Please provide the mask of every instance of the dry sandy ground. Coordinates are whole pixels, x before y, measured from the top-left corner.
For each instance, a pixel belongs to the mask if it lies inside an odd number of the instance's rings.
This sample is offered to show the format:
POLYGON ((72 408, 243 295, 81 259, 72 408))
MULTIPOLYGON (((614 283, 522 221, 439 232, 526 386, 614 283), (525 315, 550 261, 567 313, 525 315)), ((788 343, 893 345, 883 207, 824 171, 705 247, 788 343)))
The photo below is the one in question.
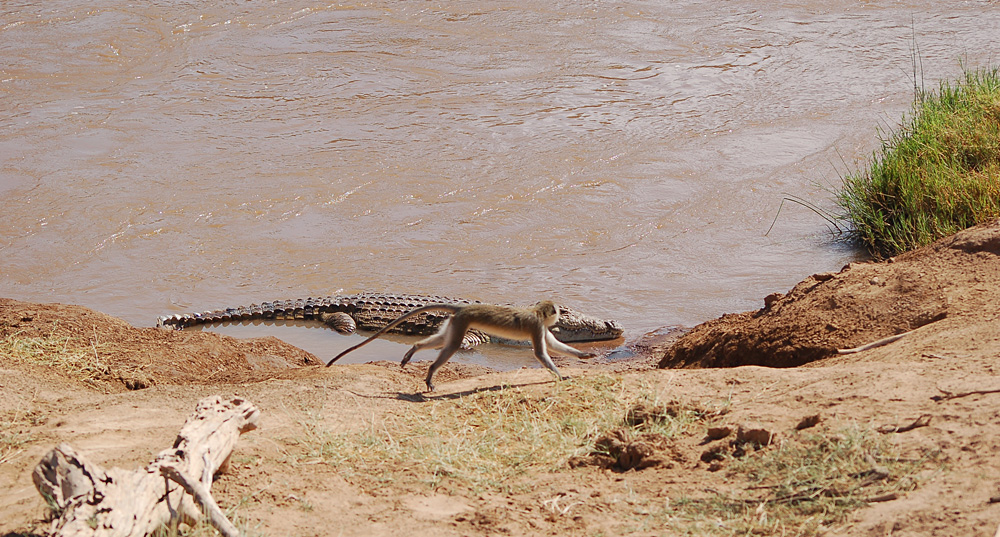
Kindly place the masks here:
MULTIPOLYGON (((447 366, 438 376, 438 393, 419 398, 423 362, 402 372, 395 363, 318 367, 307 353, 273 339, 242 341, 204 332, 180 333, 141 328, 84 308, 0 300, 0 338, 64 333, 94 343, 105 366, 84 379, 56 368, 14 362, 0 355, 0 433, 23 440, 0 446, 0 535, 43 534, 46 508, 31 483, 31 472, 44 452, 65 441, 106 467, 140 468, 170 443, 198 400, 214 394, 244 396, 262 409, 261 427, 240 437, 230 471, 219 476, 211 490, 224 509, 235 509, 240 523, 254 534, 271 535, 662 535, 674 530, 643 525, 643 513, 677 498, 721 490, 733 497, 759 497, 761 492, 700 460, 707 443, 702 437, 684 437, 668 448, 672 463, 624 472, 590 466, 560 469, 531 477, 528 485, 510 493, 476 490, 458 483, 429 487, 417 475, 384 482, 300 457, 303 422, 317 423, 329 431, 355 431, 432 402, 506 384, 543 395, 557 388, 547 372, 537 369, 497 373, 480 368, 447 366)), ((727 424, 752 424, 787 437, 803 417, 820 414, 822 427, 905 425, 926 414, 930 425, 887 436, 914 460, 934 452, 937 462, 926 468, 916 489, 891 500, 869 503, 821 534, 866 536, 993 535, 1000 523, 1000 395, 997 367, 1000 351, 1000 223, 981 226, 886 263, 854 264, 839 273, 810 276, 786 295, 770 296, 763 310, 727 316, 697 327, 677 341, 635 345, 642 358, 625 367, 600 362, 584 369, 561 363, 563 371, 578 378, 612 374, 630 389, 650 390, 663 400, 699 405, 728 400, 727 424), (835 349, 854 347, 905 331, 897 342, 840 357, 835 349), (653 369, 655 362, 680 368, 653 369)))

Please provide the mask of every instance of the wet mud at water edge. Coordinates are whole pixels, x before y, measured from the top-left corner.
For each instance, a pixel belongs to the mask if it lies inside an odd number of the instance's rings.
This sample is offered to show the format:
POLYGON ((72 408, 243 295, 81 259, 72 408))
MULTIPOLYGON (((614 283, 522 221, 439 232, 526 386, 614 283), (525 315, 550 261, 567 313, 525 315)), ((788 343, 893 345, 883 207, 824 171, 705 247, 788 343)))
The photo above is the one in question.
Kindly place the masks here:
MULTIPOLYGON (((816 214, 787 204, 766 236, 783 196, 794 195, 827 211, 841 174, 860 167, 879 143, 876 130, 897 124, 914 96, 913 51, 920 53, 916 83, 930 89, 968 67, 984 66, 1000 47, 1000 14, 987 2, 798 5, 673 2, 439 4, 407 1, 335 6, 317 2, 202 4, 46 1, 3 4, 0 13, 0 297, 83 305, 148 327, 163 315, 271 300, 366 291, 431 294, 522 305, 549 297, 589 314, 621 321, 631 339, 663 325, 693 325, 727 312, 757 309, 766 295, 786 291, 808 274, 837 270, 860 254, 841 243, 816 214)), ((240 337, 268 334, 333 354, 359 340, 316 328, 296 330, 262 324, 237 327, 240 337)), ((406 347, 398 345, 378 355, 396 360, 406 347)), ((527 365, 534 365, 529 352, 512 350, 527 365)))

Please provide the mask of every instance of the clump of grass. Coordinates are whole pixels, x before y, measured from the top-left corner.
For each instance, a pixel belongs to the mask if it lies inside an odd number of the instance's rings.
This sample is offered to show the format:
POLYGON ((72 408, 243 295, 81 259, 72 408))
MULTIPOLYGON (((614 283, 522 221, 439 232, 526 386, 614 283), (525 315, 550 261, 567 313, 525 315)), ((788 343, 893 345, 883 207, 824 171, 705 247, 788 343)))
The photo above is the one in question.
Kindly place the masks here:
MULTIPOLYGON (((194 524, 190 526, 186 524, 178 524, 172 527, 164 525, 150 533, 151 537, 216 537, 220 533, 204 518, 199 518, 194 524)), ((259 527, 250 527, 249 523, 230 511, 225 514, 230 520, 239 530, 241 536, 252 537, 263 535, 259 527)))
POLYGON ((1000 74, 997 67, 977 70, 966 70, 963 79, 954 84, 942 82, 937 93, 917 93, 910 119, 896 131, 882 135, 882 146, 873 156, 869 169, 845 176, 842 190, 836 193, 838 203, 852 227, 851 233, 877 257, 888 257, 924 245, 971 226, 1000 216, 1000 74))
POLYGON ((7 363, 44 366, 64 371, 81 380, 92 380, 103 379, 111 374, 111 369, 107 363, 99 357, 98 346, 81 341, 77 338, 66 336, 52 335, 40 337, 28 337, 15 333, 0 340, 0 354, 7 363))
POLYGON ((32 414, 28 413, 17 412, 7 416, 0 416, 0 465, 10 461, 24 450, 23 446, 31 442, 32 436, 30 432, 26 431, 27 427, 39 423, 32 414))
POLYGON ((20 333, 16 333, 0 338, 0 358, 7 363, 40 366, 63 372, 75 379, 96 387, 95 381, 119 382, 129 389, 142 389, 152 385, 153 381, 142 372, 140 367, 130 366, 114 365, 100 355, 107 354, 110 345, 85 341, 79 338, 60 334, 55 329, 47 336, 26 336, 20 333))
POLYGON ((718 493, 703 499, 682 499, 675 508, 673 515, 686 520, 701 530, 712 529, 712 533, 726 535, 771 534, 815 535, 823 532, 825 527, 843 521, 848 513, 873 501, 886 500, 916 488, 918 481, 917 474, 931 457, 914 460, 903 459, 889 437, 871 430, 853 427, 830 433, 798 434, 778 446, 732 461, 728 474, 748 480, 744 498, 718 493))

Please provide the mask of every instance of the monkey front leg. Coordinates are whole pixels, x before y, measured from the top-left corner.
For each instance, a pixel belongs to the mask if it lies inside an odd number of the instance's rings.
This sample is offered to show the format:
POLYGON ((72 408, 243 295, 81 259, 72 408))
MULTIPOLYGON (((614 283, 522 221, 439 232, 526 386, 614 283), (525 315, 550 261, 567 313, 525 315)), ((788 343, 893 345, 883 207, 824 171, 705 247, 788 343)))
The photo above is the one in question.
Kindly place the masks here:
POLYGON ((563 380, 563 377, 556 367, 548 353, 546 343, 550 339, 555 340, 549 331, 543 327, 539 327, 539 332, 532 334, 532 344, 535 357, 540 362, 553 373, 555 374, 558 380, 563 380))
POLYGON ((552 333, 546 330, 545 337, 545 341, 547 344, 554 352, 568 356, 573 356, 579 358, 590 358, 596 355, 594 353, 581 351, 563 343, 556 339, 552 333))
POLYGON ((545 330, 542 341, 535 340, 534 345, 536 358, 555 374, 562 381, 570 377, 563 377, 556 368, 547 352, 548 348, 557 353, 568 356, 573 356, 577 358, 588 358, 593 357, 595 353, 581 351, 563 343, 556 339, 549 330, 545 330))

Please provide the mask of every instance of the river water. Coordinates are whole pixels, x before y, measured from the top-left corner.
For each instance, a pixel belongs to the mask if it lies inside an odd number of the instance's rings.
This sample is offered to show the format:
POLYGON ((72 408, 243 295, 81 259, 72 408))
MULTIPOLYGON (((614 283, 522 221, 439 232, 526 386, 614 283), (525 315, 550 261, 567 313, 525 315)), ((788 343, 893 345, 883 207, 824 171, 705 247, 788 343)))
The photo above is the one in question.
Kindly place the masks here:
MULTIPOLYGON (((842 173, 861 167, 878 144, 877 129, 897 125, 913 97, 914 80, 928 88, 960 74, 961 65, 986 66, 1000 48, 1000 12, 993 2, 724 2, 720 1, 474 2, 393 1, 332 4, 310 1, 143 2, 46 0, 0 4, 0 297, 80 304, 150 327, 157 316, 267 300, 367 291, 432 294, 524 304, 549 297, 594 315, 619 319, 632 339, 661 325, 694 325, 723 313, 758 309, 767 293, 786 290, 808 274, 837 269, 862 255, 838 240, 822 217, 787 202, 767 235, 783 198, 792 195, 828 211, 842 173)), ((220 328, 237 336, 275 335, 326 357, 358 340, 314 327, 251 325, 220 328)), ((462 358, 509 368, 533 363, 528 352, 509 364, 485 350, 462 358)), ((396 358, 403 347, 391 344, 356 358, 396 358)))

